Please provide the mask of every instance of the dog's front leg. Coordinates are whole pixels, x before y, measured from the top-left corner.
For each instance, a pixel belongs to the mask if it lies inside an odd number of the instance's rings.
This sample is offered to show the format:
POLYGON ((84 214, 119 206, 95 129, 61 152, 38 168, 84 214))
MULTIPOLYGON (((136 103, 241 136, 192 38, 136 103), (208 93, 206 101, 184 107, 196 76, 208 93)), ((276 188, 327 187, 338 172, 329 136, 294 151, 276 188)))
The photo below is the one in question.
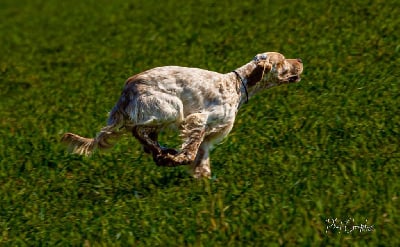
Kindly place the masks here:
POLYGON ((202 141, 204 142, 200 145, 195 161, 189 166, 189 173, 195 178, 209 178, 211 177, 211 173, 210 160, 209 155, 210 143, 206 141, 202 141))
POLYGON ((197 114, 192 114, 185 118, 184 122, 181 126, 182 130, 181 132, 183 137, 185 141, 182 146, 181 151, 176 155, 169 153, 163 153, 159 155, 155 158, 157 165, 162 166, 172 166, 187 165, 193 163, 195 160, 200 146, 204 139, 206 131, 206 124, 208 115, 203 113, 195 113, 197 114))

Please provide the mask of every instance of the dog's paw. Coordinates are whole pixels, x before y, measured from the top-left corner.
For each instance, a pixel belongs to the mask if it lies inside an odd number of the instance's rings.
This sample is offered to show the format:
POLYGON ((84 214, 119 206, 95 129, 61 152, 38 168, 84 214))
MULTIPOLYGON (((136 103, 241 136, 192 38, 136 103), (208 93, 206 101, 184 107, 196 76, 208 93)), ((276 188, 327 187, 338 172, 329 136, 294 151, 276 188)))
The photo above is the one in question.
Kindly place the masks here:
POLYGON ((176 165, 172 157, 174 156, 167 153, 162 153, 154 156, 153 155, 153 159, 157 166, 173 167, 176 166, 176 165))
POLYGON ((183 153, 175 153, 174 155, 169 153, 162 153, 164 154, 159 154, 153 157, 154 160, 157 166, 161 166, 172 167, 183 165, 187 165, 191 162, 188 159, 187 155, 186 155, 183 153))

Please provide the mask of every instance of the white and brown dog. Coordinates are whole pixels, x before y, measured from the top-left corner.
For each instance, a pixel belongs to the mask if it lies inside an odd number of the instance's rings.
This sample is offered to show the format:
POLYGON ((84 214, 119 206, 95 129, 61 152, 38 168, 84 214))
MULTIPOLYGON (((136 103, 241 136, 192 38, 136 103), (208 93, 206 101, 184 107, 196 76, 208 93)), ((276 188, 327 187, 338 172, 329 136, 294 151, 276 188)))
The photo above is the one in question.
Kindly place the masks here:
POLYGON ((275 52, 266 52, 258 55, 250 62, 232 72, 224 74, 201 69, 173 66, 157 67, 130 77, 126 82, 120 98, 110 113, 106 127, 102 128, 95 138, 86 138, 70 133, 64 134, 62 141, 70 145, 74 153, 89 155, 97 148, 102 149, 112 147, 111 140, 120 137, 123 133, 130 132, 140 141, 146 153, 151 153, 156 164, 160 166, 168 166, 189 165, 191 173, 197 178, 211 176, 209 152, 212 145, 221 141, 232 129, 238 109, 251 96, 258 91, 283 84, 298 82, 303 69, 302 59, 286 59, 282 54, 275 52), (162 129, 172 125, 179 127, 183 143, 180 151, 162 146, 157 141, 158 134, 162 129))

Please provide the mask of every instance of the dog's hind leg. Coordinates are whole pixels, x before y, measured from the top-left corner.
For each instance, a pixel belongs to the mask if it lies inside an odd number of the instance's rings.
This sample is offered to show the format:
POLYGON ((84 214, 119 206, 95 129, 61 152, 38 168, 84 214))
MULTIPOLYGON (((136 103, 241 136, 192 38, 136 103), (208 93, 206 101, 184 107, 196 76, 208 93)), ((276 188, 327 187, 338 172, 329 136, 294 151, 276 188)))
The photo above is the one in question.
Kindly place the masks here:
POLYGON ((134 127, 132 131, 133 136, 135 137, 139 140, 143 147, 144 152, 150 154, 154 152, 154 151, 158 152, 158 148, 155 149, 150 147, 155 146, 162 148, 161 147, 158 142, 158 132, 155 128, 143 127, 134 127))
POLYGON ((177 153, 178 152, 174 149, 163 147, 158 143, 158 128, 156 127, 140 126, 136 126, 132 128, 132 132, 133 136, 137 138, 143 146, 145 152, 153 155, 153 159, 155 160, 157 156, 164 154, 168 154, 168 153, 173 155, 177 153))
POLYGON ((181 151, 176 154, 166 153, 162 153, 155 158, 156 164, 160 166, 172 166, 187 165, 192 163, 195 161, 199 147, 203 141, 205 136, 206 130, 206 124, 208 115, 203 113, 195 113, 187 116, 181 126, 182 130, 182 136, 185 141, 182 145, 181 151))
POLYGON ((143 146, 145 152, 147 153, 151 153, 154 157, 162 153, 162 149, 157 140, 158 134, 157 128, 153 127, 141 126, 136 126, 132 128, 132 133, 135 138, 139 140, 139 141, 143 146))

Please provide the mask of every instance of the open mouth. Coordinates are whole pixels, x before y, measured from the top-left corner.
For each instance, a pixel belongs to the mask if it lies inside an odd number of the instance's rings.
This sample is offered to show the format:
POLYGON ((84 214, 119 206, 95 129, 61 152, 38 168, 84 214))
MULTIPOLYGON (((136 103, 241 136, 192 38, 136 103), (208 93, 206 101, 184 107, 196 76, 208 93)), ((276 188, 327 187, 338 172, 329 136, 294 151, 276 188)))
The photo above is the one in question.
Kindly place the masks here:
POLYGON ((301 80, 300 76, 296 75, 294 76, 292 76, 287 79, 289 83, 299 82, 301 80))

